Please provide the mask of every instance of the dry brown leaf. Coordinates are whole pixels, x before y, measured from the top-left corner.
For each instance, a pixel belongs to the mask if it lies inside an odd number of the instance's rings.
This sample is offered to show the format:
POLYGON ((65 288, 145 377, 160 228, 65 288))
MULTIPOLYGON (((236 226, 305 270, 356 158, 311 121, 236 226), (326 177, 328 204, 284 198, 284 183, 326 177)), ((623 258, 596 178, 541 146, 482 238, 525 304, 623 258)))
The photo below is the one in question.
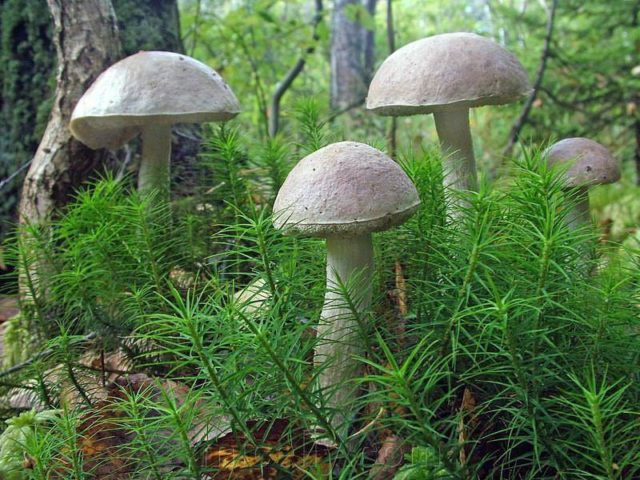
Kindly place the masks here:
POLYGON ((391 479, 403 464, 405 454, 410 451, 410 446, 406 444, 402 438, 396 435, 389 435, 383 442, 375 462, 369 473, 368 478, 371 480, 384 480, 391 479))
POLYGON ((257 422, 248 422, 247 426, 256 440, 261 445, 257 447, 248 443, 246 437, 240 432, 230 433, 218 439, 205 453, 202 465, 215 471, 208 476, 213 480, 251 480, 300 479, 307 478, 303 470, 328 473, 331 467, 327 457, 331 450, 325 446, 313 443, 308 433, 300 428, 292 427, 287 419, 278 419, 272 422, 258 426, 257 422))
POLYGON ((459 454, 459 458, 461 465, 465 465, 467 462, 467 453, 465 445, 477 425, 478 420, 474 413, 476 405, 476 401, 470 388, 465 387, 461 404, 460 411, 461 413, 458 428, 458 440, 461 446, 459 454))

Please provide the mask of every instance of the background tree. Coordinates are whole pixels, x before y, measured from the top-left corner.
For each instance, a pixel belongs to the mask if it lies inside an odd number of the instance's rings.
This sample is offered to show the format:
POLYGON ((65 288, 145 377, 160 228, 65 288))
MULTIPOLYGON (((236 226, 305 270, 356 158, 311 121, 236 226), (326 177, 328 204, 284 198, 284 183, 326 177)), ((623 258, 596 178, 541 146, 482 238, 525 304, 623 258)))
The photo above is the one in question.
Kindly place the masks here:
POLYGON ((374 64, 374 17, 376 4, 376 0, 335 0, 331 24, 331 106, 336 109, 344 109, 361 102, 365 99, 374 64))

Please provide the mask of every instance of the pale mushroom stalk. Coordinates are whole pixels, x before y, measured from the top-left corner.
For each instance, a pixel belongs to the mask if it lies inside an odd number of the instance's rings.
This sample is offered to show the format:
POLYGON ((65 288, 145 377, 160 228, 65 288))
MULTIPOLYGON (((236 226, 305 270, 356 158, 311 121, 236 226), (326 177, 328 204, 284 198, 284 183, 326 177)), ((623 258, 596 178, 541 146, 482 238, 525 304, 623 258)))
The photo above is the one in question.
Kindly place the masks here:
MULTIPOLYGON (((371 81, 366 102, 368 109, 382 115, 403 116, 433 113, 443 153, 444 185, 453 192, 477 191, 478 184, 468 117, 469 109, 489 105, 499 105, 511 103, 530 94, 531 90, 524 68, 515 56, 490 39, 466 32, 457 32, 437 35, 412 42, 397 50, 384 61, 371 81)), ((455 221, 466 202, 455 197, 450 212, 455 221)))
POLYGON ((143 196, 155 191, 161 201, 168 201, 170 189, 170 169, 171 147, 171 125, 154 124, 145 126, 142 130, 142 157, 139 170, 138 179, 138 191, 143 196))
POLYGON ((274 226, 286 232, 325 238, 327 247, 327 263, 325 300, 318 326, 317 341, 314 358, 319 371, 317 385, 323 403, 331 412, 329 422, 340 438, 344 438, 356 413, 357 384, 355 380, 360 372, 360 364, 355 357, 364 352, 368 333, 363 323, 372 320, 364 314, 371 306, 374 267, 372 233, 382 231, 401 224, 413 214, 420 204, 418 192, 409 178, 398 164, 381 152, 367 145, 355 142, 339 142, 322 148, 300 160, 287 177, 280 190, 274 203, 274 226), (345 298, 344 286, 350 295, 345 298))
POLYGON ((436 129, 444 156, 443 162, 444 180, 445 187, 452 188, 459 191, 476 191, 478 187, 476 165, 474 154, 469 122, 469 108, 449 109, 434 112, 436 129))
POLYGON ((326 400, 325 405, 336 411, 330 424, 339 432, 349 426, 349 420, 340 412, 353 412, 352 406, 356 398, 356 386, 349 382, 359 375, 360 365, 353 357, 362 353, 360 338, 362 333, 352 310, 341 292, 341 285, 349 288, 349 299, 359 314, 366 312, 371 304, 372 291, 371 287, 374 268, 373 247, 371 233, 355 237, 328 236, 326 240, 327 252, 327 276, 325 300, 317 331, 318 342, 314 358, 314 363, 322 369, 319 378, 319 385, 326 400))
POLYGON ((567 214, 565 220, 568 227, 573 230, 589 225, 591 223, 591 219, 589 199, 588 188, 586 187, 578 187, 574 195, 574 204, 572 209, 567 214))

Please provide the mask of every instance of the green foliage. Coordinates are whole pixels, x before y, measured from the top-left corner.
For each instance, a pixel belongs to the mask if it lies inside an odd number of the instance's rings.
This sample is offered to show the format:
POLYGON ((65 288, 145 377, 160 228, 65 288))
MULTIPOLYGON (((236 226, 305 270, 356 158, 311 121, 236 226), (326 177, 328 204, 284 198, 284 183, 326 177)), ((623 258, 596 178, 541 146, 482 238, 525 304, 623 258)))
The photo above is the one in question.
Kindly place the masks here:
POLYGON ((402 467, 394 477, 394 480, 430 480, 451 478, 446 471, 441 465, 436 454, 432 448, 426 447, 414 447, 409 455, 404 456, 408 464, 402 467))
MULTIPOLYGON (((227 126, 210 132, 205 152, 203 184, 190 199, 175 206, 172 227, 167 212, 130 192, 127 182, 106 178, 81 192, 45 236, 33 228, 15 256, 30 271, 45 268, 50 273, 31 289, 37 301, 30 317, 50 353, 11 382, 32 379, 30 386, 44 404, 57 408, 63 391, 74 390, 76 399, 55 425, 37 435, 30 448, 41 449, 40 479, 55 468, 65 470, 70 478, 89 478, 96 467, 86 452, 73 446, 82 439, 86 412, 96 411, 97 384, 78 364, 87 332, 97 332, 100 346, 119 346, 127 351, 132 365, 155 377, 139 387, 123 386, 110 402, 117 426, 129 440, 119 453, 138 475, 162 479, 167 465, 179 465, 175 476, 197 479, 213 469, 201 460, 207 439, 230 431, 241 451, 257 455, 263 440, 256 434, 288 419, 281 439, 285 446, 301 428, 335 444, 326 461, 332 464, 336 478, 365 478, 373 464, 371 449, 379 432, 392 432, 414 449, 396 478, 635 478, 640 439, 635 420, 639 412, 637 310, 637 264, 624 268, 599 245, 592 228, 569 229, 565 220, 575 201, 564 188, 561 172, 547 170, 536 151, 529 150, 500 189, 484 184, 478 193, 465 194, 468 206, 455 220, 446 214, 452 193, 443 191, 439 155, 429 150, 403 154, 401 164, 418 188, 423 205, 406 224, 375 236, 376 263, 375 302, 370 311, 359 314, 362 376, 352 380, 362 391, 354 410, 328 408, 316 386, 316 376, 330 364, 313 365, 312 352, 317 340, 310 330, 322 306, 324 291, 324 248, 320 240, 284 236, 273 227, 271 207, 277 188, 296 159, 328 141, 326 125, 313 103, 301 106, 298 138, 278 137, 268 144, 246 143, 238 131, 227 126), (396 263, 402 266, 410 310, 402 316, 388 300, 388 292, 397 287, 396 263), (335 430, 329 421, 338 413, 355 422, 335 430), (64 377, 64 387, 52 384, 52 366, 64 377)), ((284 477, 294 472, 280 464, 284 477)), ((350 286, 339 285, 346 297, 350 286)))
MULTIPOLYGON (((0 132, 0 179, 5 179, 30 159, 37 146, 44 131, 51 106, 54 78, 55 52, 51 40, 52 27, 46 2, 41 0, 6 0, 0 3, 0 124, 3 128, 0 132)), ((19 181, 5 187, 2 204, 0 208, 0 236, 4 236, 8 232, 18 200, 19 181)))
POLYGON ((7 427, 0 436, 0 474, 4 480, 22 480, 28 478, 24 468, 24 451, 33 443, 36 430, 57 417, 58 411, 48 411, 38 412, 32 410, 23 413, 6 421, 7 427))
POLYGON ((122 47, 125 56, 134 54, 141 50, 154 50, 183 52, 184 48, 180 37, 179 18, 176 0, 167 0, 151 1, 113 0, 112 4, 118 20, 118 25, 122 47))

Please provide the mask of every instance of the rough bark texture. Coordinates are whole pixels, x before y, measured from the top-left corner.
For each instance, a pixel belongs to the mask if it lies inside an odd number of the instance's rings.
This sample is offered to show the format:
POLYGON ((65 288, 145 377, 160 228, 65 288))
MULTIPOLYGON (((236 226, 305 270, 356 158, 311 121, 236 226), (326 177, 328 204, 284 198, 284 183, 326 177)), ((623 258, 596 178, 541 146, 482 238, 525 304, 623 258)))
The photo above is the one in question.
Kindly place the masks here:
POLYGON ((373 45, 367 46, 368 34, 360 19, 362 12, 366 12, 375 7, 375 2, 366 0, 345 0, 335 0, 332 19, 331 58, 331 106, 335 109, 344 109, 360 102, 365 98, 368 86, 369 74, 366 67, 373 68, 373 45))
POLYGON ((69 120, 76 102, 97 76, 101 72, 120 57, 120 46, 114 11, 110 0, 47 0, 54 22, 54 42, 57 51, 58 67, 56 94, 49 121, 24 183, 20 207, 20 222, 39 222, 50 217, 55 210, 66 203, 71 192, 104 158, 105 152, 91 150, 71 137, 68 127, 69 120))

